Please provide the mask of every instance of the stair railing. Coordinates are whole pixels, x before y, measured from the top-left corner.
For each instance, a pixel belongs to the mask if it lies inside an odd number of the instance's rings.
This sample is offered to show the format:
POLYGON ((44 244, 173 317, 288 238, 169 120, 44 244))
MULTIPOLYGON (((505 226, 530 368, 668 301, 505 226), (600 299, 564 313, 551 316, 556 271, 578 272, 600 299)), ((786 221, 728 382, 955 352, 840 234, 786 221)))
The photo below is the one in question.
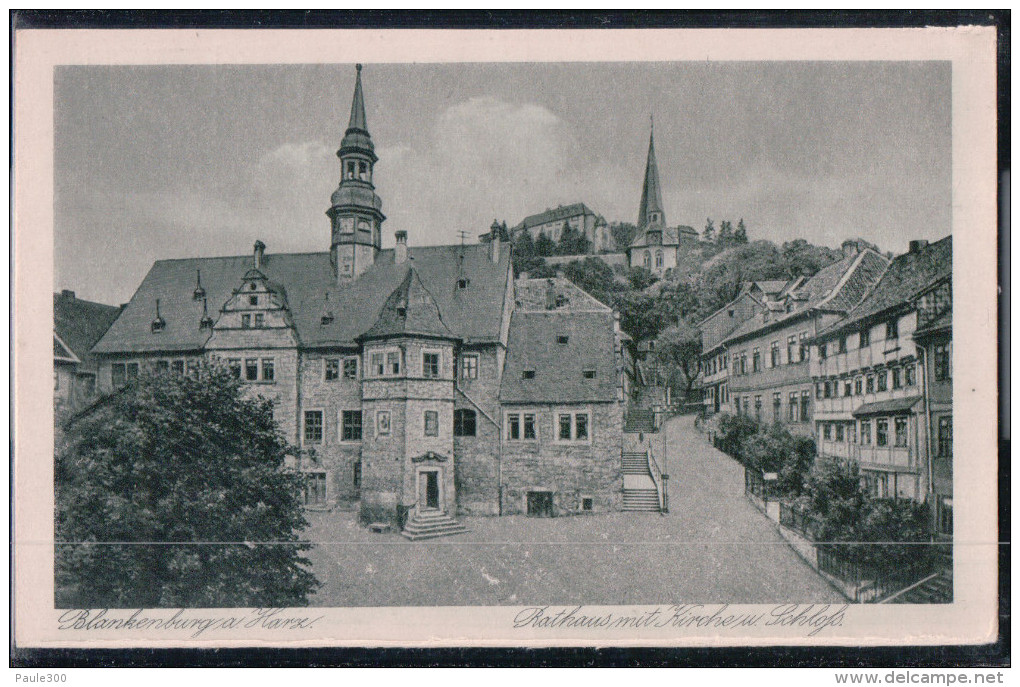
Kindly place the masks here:
POLYGON ((648 468, 656 488, 656 493, 658 498, 660 513, 669 513, 668 498, 668 494, 666 486, 668 479, 668 475, 662 471, 655 458, 650 444, 646 453, 648 460, 648 468))

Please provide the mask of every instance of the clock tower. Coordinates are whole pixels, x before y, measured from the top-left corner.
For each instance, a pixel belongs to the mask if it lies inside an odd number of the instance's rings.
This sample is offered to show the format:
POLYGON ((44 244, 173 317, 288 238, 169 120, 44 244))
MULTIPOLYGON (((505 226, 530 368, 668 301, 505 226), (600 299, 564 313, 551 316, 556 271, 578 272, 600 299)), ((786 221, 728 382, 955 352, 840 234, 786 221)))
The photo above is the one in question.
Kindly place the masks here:
POLYGON ((381 210, 382 203, 372 182, 374 164, 378 159, 367 127, 361 77, 362 65, 358 64, 349 124, 337 153, 341 167, 341 179, 331 198, 331 208, 326 212, 331 224, 331 258, 338 284, 348 284, 359 276, 374 262, 381 245, 381 225, 385 218, 381 210))

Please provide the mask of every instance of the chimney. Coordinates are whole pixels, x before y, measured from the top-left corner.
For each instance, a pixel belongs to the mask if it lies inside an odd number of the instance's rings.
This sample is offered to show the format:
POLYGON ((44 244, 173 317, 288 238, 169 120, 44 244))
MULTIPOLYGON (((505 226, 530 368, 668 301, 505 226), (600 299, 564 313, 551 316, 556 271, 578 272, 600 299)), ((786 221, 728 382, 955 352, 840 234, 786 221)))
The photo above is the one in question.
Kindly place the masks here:
POLYGON ((254 245, 254 259, 253 263, 254 269, 259 270, 263 269, 266 245, 261 240, 257 240, 254 245))
POLYGON ((400 230, 395 232, 396 245, 395 246, 394 260, 395 264, 403 264, 408 260, 407 231, 400 230))
POLYGON ((498 263, 500 259, 500 224, 495 219, 491 227, 491 233, 489 245, 489 254, 490 260, 494 263, 498 263))
POLYGON ((913 254, 921 252, 929 244, 928 240, 911 240, 909 243, 909 253, 913 254))
POLYGON ((75 291, 65 289, 61 291, 61 297, 66 299, 75 300, 75 291))
POLYGON ((860 246, 857 240, 849 239, 840 244, 844 257, 849 257, 857 254, 860 250, 860 246))

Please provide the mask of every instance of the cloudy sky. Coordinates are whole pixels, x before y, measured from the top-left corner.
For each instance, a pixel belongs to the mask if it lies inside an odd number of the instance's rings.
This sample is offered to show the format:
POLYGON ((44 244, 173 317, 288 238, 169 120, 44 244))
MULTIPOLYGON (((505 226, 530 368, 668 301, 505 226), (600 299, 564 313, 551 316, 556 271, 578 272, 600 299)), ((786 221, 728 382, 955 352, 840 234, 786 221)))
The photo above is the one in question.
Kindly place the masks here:
MULTIPOLYGON (((751 237, 781 241, 801 238, 835 247, 847 236, 861 236, 888 250, 903 251, 911 238, 937 239, 951 232, 950 63, 754 63, 687 62, 591 64, 368 64, 363 74, 369 128, 379 156, 375 180, 387 217, 383 245, 392 245, 393 231, 405 229, 412 245, 456 242, 462 229, 475 237, 497 218, 514 225, 527 214, 581 200, 611 221, 636 222, 650 117, 654 113, 656 144, 667 222, 703 228, 706 219, 745 219, 751 237)), ((55 289, 70 288, 82 297, 116 304, 127 301, 155 259, 245 254, 259 238, 274 252, 328 251, 329 229, 325 211, 340 174, 335 154, 347 122, 354 80, 353 65, 257 66, 66 67, 57 70, 55 89, 55 289)))

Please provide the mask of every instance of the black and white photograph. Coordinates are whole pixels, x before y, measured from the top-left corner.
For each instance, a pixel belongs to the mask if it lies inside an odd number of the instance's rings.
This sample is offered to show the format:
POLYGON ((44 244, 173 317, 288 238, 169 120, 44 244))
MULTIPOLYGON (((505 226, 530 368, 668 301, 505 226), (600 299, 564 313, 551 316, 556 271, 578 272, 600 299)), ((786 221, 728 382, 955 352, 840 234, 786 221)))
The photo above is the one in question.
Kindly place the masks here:
MULTIPOLYGON (((842 636, 860 614, 983 608, 958 578, 994 561, 994 540, 961 539, 953 515, 968 512, 960 492, 995 495, 994 453, 979 460, 961 443, 960 394, 974 367, 995 366, 995 308, 975 267, 975 243, 994 241, 996 227, 960 223, 956 74, 953 59, 558 59, 480 58, 415 60, 341 48, 321 61, 258 59, 91 60, 52 67, 51 286, 53 347, 51 537, 52 626, 100 638, 129 630, 182 630, 165 640, 244 636, 245 628, 327 638, 325 609, 434 612, 459 607, 501 617, 496 636, 533 638, 603 628, 719 634, 787 632, 784 642, 842 636), (993 320, 968 331, 986 347, 961 357, 953 322, 983 309, 993 320)), ((983 427, 995 429, 994 387, 967 410, 992 401, 983 427)), ((985 514, 975 502, 966 522, 976 532, 985 514)))

